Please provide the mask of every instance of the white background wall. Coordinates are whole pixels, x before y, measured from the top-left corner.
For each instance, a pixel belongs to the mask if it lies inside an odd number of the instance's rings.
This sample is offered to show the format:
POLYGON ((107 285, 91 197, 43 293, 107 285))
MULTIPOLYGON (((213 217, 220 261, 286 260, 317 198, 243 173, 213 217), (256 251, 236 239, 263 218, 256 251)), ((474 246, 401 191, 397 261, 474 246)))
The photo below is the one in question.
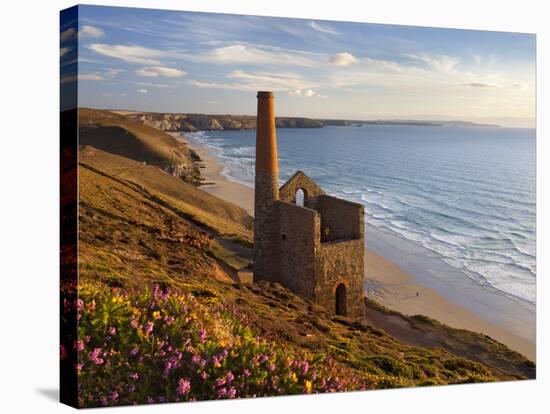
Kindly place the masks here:
MULTIPOLYGON (((58 88, 59 10, 73 5, 73 1, 55 0, 4 0, 0 6, 1 53, 0 172, 0 259, 0 411, 4 413, 29 412, 68 412, 72 409, 57 403, 58 377, 58 261, 59 220, 58 205, 58 88)), ((534 381, 371 392, 222 402, 165 405, 134 408, 102 409, 102 412, 163 413, 177 412, 200 413, 240 412, 244 413, 321 412, 339 413, 352 410, 367 413, 523 413, 548 412, 550 387, 548 367, 549 354, 547 322, 549 293, 545 281, 549 267, 549 138, 542 127, 550 109, 543 103, 549 95, 545 74, 549 73, 549 13, 545 8, 545 1, 395 0, 374 1, 344 0, 327 1, 317 0, 224 0, 111 0, 99 1, 87 0, 85 4, 97 4, 265 15, 478 29, 532 32, 537 33, 538 106, 537 110, 538 222, 538 379, 534 381)))

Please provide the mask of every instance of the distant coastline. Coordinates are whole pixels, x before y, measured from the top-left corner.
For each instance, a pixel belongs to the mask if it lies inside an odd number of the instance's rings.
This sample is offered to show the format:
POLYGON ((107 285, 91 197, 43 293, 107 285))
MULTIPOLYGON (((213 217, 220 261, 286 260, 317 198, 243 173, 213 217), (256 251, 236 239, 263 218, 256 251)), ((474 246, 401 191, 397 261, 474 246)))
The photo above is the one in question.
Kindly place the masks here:
MULTIPOLYGON (((173 113, 165 113, 114 109, 110 111, 167 132, 191 132, 213 130, 249 130, 256 129, 256 116, 242 115, 221 114, 217 115, 205 114, 173 113)), ((448 121, 414 120, 403 119, 385 120, 376 119, 372 120, 326 119, 299 117, 276 117, 276 128, 322 128, 328 126, 359 127, 366 125, 411 126, 456 127, 470 127, 501 128, 501 125, 493 124, 479 123, 457 120, 448 121)))

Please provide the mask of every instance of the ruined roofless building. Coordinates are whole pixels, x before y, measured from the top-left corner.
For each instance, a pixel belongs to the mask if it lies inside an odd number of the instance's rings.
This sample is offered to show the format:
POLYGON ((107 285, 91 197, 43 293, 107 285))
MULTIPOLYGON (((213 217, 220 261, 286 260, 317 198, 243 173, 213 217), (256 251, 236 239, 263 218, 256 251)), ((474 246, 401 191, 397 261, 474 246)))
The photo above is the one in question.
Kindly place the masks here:
POLYGON ((255 179, 254 272, 254 281, 263 280, 277 282, 296 293, 337 314, 358 318, 364 316, 363 290, 364 272, 364 209, 362 205, 327 195, 316 183, 299 170, 279 189, 278 176, 278 163, 274 107, 274 97, 272 92, 259 91, 258 96, 255 179), (297 205, 297 194, 303 191, 303 205, 297 205))

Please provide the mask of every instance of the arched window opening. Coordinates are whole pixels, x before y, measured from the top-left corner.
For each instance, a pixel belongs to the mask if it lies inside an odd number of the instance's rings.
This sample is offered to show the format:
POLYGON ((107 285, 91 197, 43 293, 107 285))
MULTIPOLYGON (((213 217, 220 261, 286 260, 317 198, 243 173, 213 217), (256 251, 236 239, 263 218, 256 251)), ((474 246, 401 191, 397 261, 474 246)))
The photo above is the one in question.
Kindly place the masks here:
POLYGON ((335 299, 335 312, 337 315, 341 315, 345 316, 347 311, 346 308, 346 289, 345 285, 342 283, 337 286, 336 290, 335 299))
POLYGON ((301 206, 299 207, 304 207, 305 197, 305 193, 303 189, 298 189, 296 193, 296 205, 301 206))

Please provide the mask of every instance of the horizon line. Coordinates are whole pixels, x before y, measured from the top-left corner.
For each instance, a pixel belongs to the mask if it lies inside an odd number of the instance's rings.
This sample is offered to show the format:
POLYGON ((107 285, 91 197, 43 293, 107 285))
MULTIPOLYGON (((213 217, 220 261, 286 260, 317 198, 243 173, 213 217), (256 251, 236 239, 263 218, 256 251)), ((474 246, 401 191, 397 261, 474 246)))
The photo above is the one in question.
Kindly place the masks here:
MULTIPOLYGON (((384 118, 367 118, 331 116, 319 117, 320 116, 286 115, 277 115, 278 118, 300 118, 316 120, 332 120, 347 121, 370 122, 382 121, 383 122, 430 122, 434 123, 441 122, 465 122, 482 125, 493 125, 502 128, 527 129, 536 129, 536 118, 522 118, 504 117, 501 119, 520 120, 534 124, 533 126, 524 126, 520 127, 514 126, 506 126, 496 122, 488 121, 470 120, 466 118, 445 116, 441 119, 431 118, 427 115, 416 115, 421 118, 414 116, 384 116, 384 118)), ((255 117, 255 114, 223 112, 195 112, 173 111, 143 110, 139 109, 121 108, 93 107, 91 106, 78 106, 77 109, 84 108, 111 111, 122 111, 158 114, 193 114, 213 116, 240 116, 255 117)))

